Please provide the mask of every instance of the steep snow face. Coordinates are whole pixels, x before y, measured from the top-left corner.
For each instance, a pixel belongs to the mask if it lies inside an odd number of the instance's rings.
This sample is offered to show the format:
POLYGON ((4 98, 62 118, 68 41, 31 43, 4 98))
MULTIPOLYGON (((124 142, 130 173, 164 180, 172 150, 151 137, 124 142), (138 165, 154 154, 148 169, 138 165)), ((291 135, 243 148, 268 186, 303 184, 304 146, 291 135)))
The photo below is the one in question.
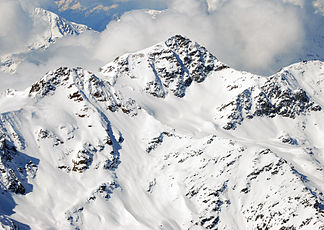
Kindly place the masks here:
POLYGON ((31 49, 37 49, 45 47, 47 47, 58 39, 68 35, 78 35, 83 32, 90 29, 87 26, 71 22, 68 21, 52 12, 45 10, 41 8, 36 8, 35 11, 34 15, 35 19, 35 23, 41 23, 37 21, 42 20, 41 24, 43 22, 47 24, 47 28, 44 32, 43 36, 42 43, 36 43, 30 46, 31 49))
POLYGON ((323 194, 324 183, 323 164, 324 160, 323 129, 324 119, 321 83, 324 79, 324 64, 318 61, 297 63, 268 78, 234 70, 219 61, 202 46, 181 36, 175 36, 164 42, 139 52, 122 56, 102 68, 97 76, 81 68, 60 68, 47 74, 24 92, 7 91, 0 96, 0 182, 0 204, 0 222, 3 229, 42 229, 46 228, 69 229, 101 229, 107 226, 113 229, 309 229, 324 229, 323 194))
POLYGON ((25 57, 29 55, 36 50, 46 49, 47 48, 58 39, 71 35, 78 35, 83 32, 90 29, 87 26, 70 22, 59 16, 49 11, 40 8, 36 8, 32 15, 32 16, 37 33, 33 37, 30 42, 25 49, 18 53, 11 53, 0 57, 0 70, 13 73, 21 62, 23 61, 25 57))

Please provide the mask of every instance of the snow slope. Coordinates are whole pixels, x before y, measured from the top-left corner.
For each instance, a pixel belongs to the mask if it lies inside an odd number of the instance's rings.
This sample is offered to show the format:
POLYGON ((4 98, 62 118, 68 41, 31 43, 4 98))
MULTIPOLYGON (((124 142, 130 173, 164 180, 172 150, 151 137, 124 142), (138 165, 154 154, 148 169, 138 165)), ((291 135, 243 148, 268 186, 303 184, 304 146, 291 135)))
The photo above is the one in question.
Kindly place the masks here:
POLYGON ((95 75, 81 68, 71 69, 64 67, 51 71, 23 92, 7 91, 0 96, 0 157, 0 222, 3 229, 166 229, 324 229, 323 130, 323 97, 324 63, 319 61, 302 62, 287 67, 273 76, 264 77, 234 70, 221 62, 203 47, 181 36, 175 36, 166 41, 136 53, 123 55, 101 68, 101 72, 95 75))
POLYGON ((33 20, 36 33, 33 36, 31 40, 25 48, 18 53, 9 53, 4 55, 0 57, 0 70, 2 71, 14 73, 18 65, 29 55, 35 51, 47 48, 58 39, 62 38, 66 36, 74 35, 78 35, 83 32, 90 29, 87 26, 71 22, 68 21, 52 12, 40 8, 36 8, 31 16, 33 20))

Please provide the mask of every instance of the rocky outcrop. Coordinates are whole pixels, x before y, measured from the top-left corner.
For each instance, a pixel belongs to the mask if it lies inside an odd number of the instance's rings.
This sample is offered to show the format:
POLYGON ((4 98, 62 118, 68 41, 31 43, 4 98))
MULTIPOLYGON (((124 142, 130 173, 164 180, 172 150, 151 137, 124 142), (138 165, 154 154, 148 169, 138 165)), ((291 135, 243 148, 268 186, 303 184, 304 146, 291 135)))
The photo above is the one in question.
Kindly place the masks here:
POLYGON ((1 134, 0 143, 0 189, 5 192, 10 192, 18 194, 24 194, 31 191, 27 188, 28 184, 28 177, 32 178, 36 175, 37 169, 37 160, 28 157, 23 154, 17 150, 16 146, 3 134, 1 134))
POLYGON ((84 147, 86 147, 86 148, 79 150, 78 150, 76 155, 75 158, 72 159, 73 166, 72 167, 72 171, 78 172, 81 173, 88 169, 92 163, 93 161, 93 157, 95 153, 97 150, 90 145, 84 147))
POLYGON ((223 114, 221 119, 227 119, 227 124, 222 128, 229 130, 234 129, 243 122, 244 119, 252 119, 255 117, 267 117, 272 118, 276 116, 280 116, 294 119, 297 116, 309 113, 313 111, 320 111, 322 110, 321 106, 315 103, 307 94, 303 89, 299 88, 295 89, 291 87, 277 76, 274 76, 269 78, 261 87, 252 87, 244 90, 242 93, 238 94, 235 100, 228 103, 219 108, 218 113, 223 114))

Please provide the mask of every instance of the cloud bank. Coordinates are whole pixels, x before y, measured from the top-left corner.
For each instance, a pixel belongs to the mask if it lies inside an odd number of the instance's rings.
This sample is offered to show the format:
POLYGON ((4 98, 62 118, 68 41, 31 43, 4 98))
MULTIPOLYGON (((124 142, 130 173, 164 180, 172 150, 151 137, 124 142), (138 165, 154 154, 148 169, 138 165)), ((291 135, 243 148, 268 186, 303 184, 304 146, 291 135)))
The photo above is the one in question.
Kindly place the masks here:
POLYGON ((24 46, 25 46, 31 34, 30 32, 32 28, 32 22, 28 14, 22 7, 19 1, 13 0, 0 0, 0 13, 1 17, 0 24, 0 55, 1 55, 19 50, 24 46))
POLYGON ((110 55, 116 56, 126 52, 134 51, 164 40, 175 34, 182 34, 204 45, 222 61, 227 63, 236 68, 264 74, 274 71, 280 66, 279 61, 289 65, 290 60, 282 60, 282 57, 292 57, 301 50, 305 41, 305 28, 303 16, 303 7, 279 0, 244 0, 210 1, 188 0, 177 0, 168 2, 168 10, 154 19, 142 11, 131 12, 123 16, 119 22, 111 22, 102 34, 96 54, 101 59, 111 60, 110 55))
MULTIPOLYGON (((164 1, 156 0, 151 2, 149 8, 159 9, 163 1, 168 9, 162 11, 130 10, 122 15, 118 21, 111 21, 101 33, 89 32, 77 37, 70 37, 59 41, 46 51, 37 52, 20 67, 15 77, 11 77, 12 81, 21 88, 29 86, 30 82, 38 79, 47 71, 62 65, 67 66, 82 66, 95 72, 102 65, 125 53, 137 51, 163 41, 176 34, 181 34, 202 44, 220 60, 237 69, 268 75, 289 64, 305 59, 315 58, 324 60, 323 38, 324 34, 324 18, 318 7, 323 0, 221 0, 168 0, 164 1)), ((22 17, 12 17, 11 23, 17 20, 17 29, 19 24, 24 25, 24 19, 28 22, 28 18, 23 19, 26 6, 20 7, 16 3, 13 7, 22 17)), ((135 4, 134 9, 142 8, 150 1, 140 0, 109 1, 113 3, 119 2, 135 4)), ((33 3, 43 7, 54 2, 38 0, 33 3)), ((6 76, 0 74, 0 79, 10 79, 6 76)), ((8 32, 4 32, 4 39, 8 39, 8 32)), ((17 40, 11 44, 19 44, 23 42, 17 40)), ((22 29, 22 34, 29 33, 22 29)), ((13 84, 8 81, 7 87, 13 84)), ((0 85, 0 90, 4 89, 0 85)))

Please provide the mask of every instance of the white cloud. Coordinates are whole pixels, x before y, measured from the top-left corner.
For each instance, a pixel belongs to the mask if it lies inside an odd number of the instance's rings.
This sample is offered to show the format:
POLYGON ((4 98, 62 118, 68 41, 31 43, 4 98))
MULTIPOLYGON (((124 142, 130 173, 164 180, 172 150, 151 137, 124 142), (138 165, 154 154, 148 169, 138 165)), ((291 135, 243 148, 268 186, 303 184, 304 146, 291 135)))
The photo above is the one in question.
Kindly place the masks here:
POLYGON ((31 34, 30 32, 32 27, 32 22, 27 12, 23 9, 18 1, 14 0, 1 0, 0 3, 0 55, 2 55, 19 49, 26 44, 31 34))
MULTIPOLYGON (((62 65, 67 66, 81 66, 94 71, 104 64, 125 53, 137 51, 163 41, 174 34, 181 34, 204 45, 217 57, 222 61, 235 68, 263 74, 273 73, 282 67, 305 58, 307 55, 317 53, 314 57, 323 59, 324 53, 317 47, 323 47, 320 31, 323 27, 323 17, 318 14, 314 14, 313 2, 305 0, 173 0, 165 0, 169 9, 153 17, 144 10, 135 10, 127 12, 117 21, 112 21, 102 33, 89 32, 77 37, 70 37, 59 41, 47 51, 37 52, 26 61, 18 70, 17 75, 0 86, 0 90, 7 87, 19 85, 20 90, 39 78, 48 71, 62 65)), ((125 2, 136 2, 145 5, 149 0, 133 0, 125 2)), ((23 23, 21 17, 11 19, 9 25, 15 21, 23 23)), ((49 1, 38 0, 33 3, 49 4, 49 1)), ((9 78, 0 73, 0 80, 9 78)), ((153 4, 160 5, 162 0, 156 0, 153 4)), ((23 43, 23 41, 16 41, 11 44, 23 43)), ((22 29, 22 34, 29 32, 22 29)), ((23 10, 20 14, 25 15, 23 10)))
POLYGON ((142 11, 131 12, 123 16, 119 22, 112 22, 101 35, 101 39, 96 53, 101 60, 111 60, 113 56, 120 55, 125 52, 131 52, 151 45, 160 41, 162 41, 175 34, 182 34, 203 44, 221 60, 231 65, 236 68, 262 73, 270 72, 274 68, 278 68, 276 61, 280 56, 291 55, 292 51, 295 53, 301 48, 304 42, 304 25, 300 13, 301 8, 291 4, 284 3, 278 0, 269 1, 267 0, 231 0, 225 1, 212 11, 208 11, 208 6, 205 1, 191 0, 178 0, 169 2, 169 11, 161 14, 155 19, 153 19, 142 11))
POLYGON ((0 72, 0 92, 8 88, 13 88, 19 90, 23 90, 29 87, 33 83, 37 81, 49 71, 56 69, 62 66, 66 66, 72 68, 79 66, 90 71, 94 72, 98 71, 99 67, 103 66, 105 63, 93 57, 93 48, 98 40, 98 33, 89 31, 87 31, 81 36, 76 37, 70 36, 60 40, 53 44, 46 50, 39 50, 31 53, 27 56, 25 61, 18 66, 17 72, 13 75, 4 72, 0 72))

